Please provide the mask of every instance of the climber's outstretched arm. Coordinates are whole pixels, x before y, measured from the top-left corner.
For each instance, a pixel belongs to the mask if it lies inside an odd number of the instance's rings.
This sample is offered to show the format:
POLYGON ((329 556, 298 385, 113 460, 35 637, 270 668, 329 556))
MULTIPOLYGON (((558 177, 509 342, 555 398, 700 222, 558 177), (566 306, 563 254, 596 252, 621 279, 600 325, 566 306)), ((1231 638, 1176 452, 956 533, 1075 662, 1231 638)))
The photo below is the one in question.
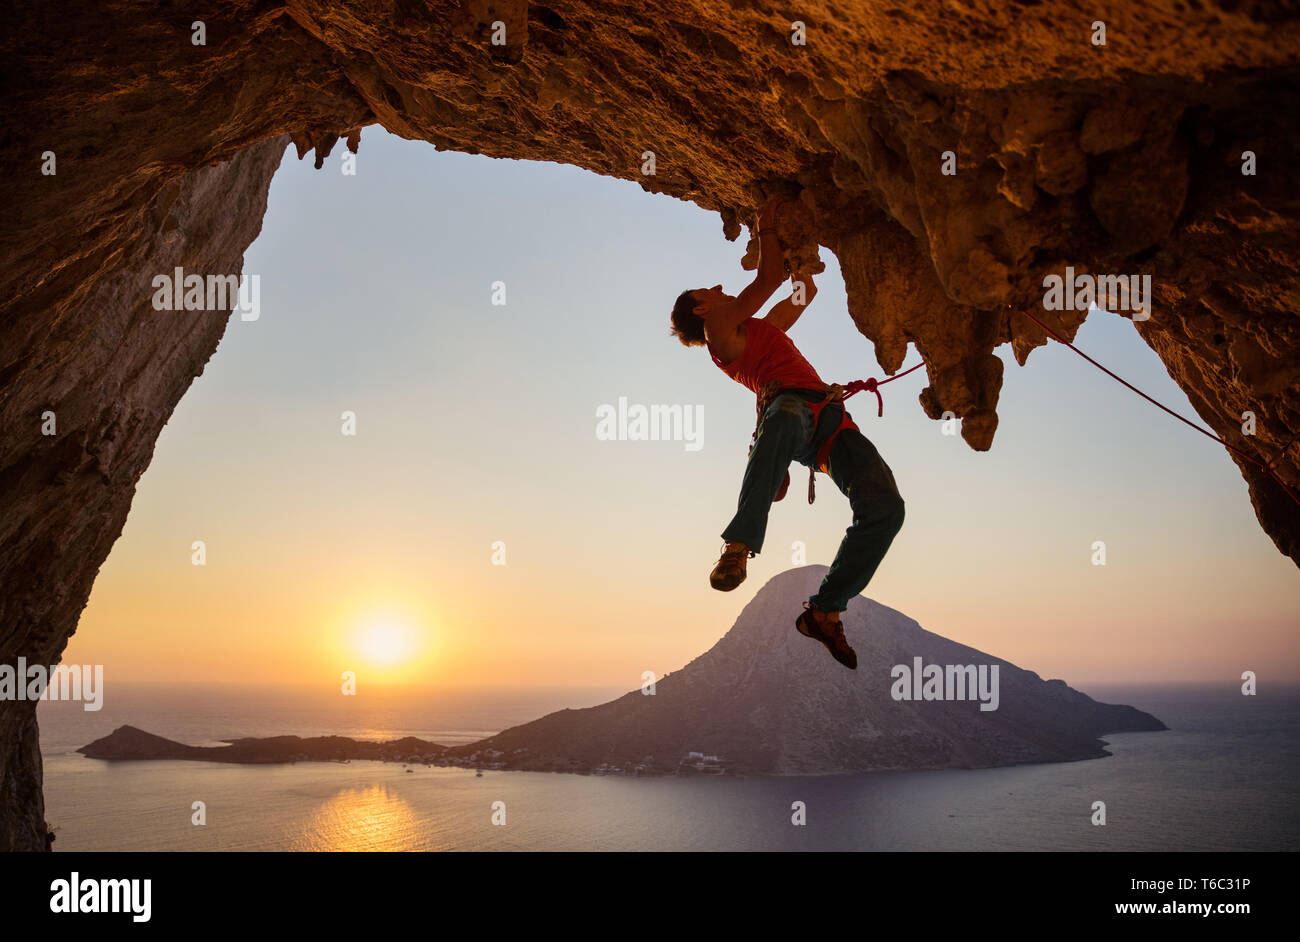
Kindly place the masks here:
POLYGON ((757 224, 760 246, 760 256, 754 280, 733 299, 718 305, 700 305, 695 312, 704 318, 708 332, 714 336, 736 331, 739 326, 757 313, 785 279, 785 263, 775 231, 775 216, 781 198, 773 197, 764 204, 760 211, 757 224))
POLYGON ((759 260, 753 282, 739 294, 738 301, 752 302, 752 309, 747 316, 753 316, 779 287, 785 279, 785 262, 776 233, 776 213, 781 201, 781 197, 771 197, 760 210, 757 223, 760 248, 759 260))
POLYGON ((775 304, 764 318, 766 322, 784 331, 788 331, 792 327, 808 304, 812 302, 817 291, 811 275, 793 274, 790 281, 794 287, 791 296, 775 304), (802 287, 802 299, 799 298, 801 283, 802 287))

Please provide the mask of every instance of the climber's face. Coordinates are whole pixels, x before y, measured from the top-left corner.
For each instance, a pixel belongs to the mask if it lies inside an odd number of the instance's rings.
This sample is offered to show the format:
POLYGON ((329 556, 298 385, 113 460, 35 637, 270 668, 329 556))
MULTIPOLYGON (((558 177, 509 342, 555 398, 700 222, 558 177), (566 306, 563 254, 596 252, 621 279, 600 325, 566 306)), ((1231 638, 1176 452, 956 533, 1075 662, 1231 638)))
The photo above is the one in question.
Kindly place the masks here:
POLYGON ((720 284, 709 288, 697 289, 691 293, 697 304, 696 313, 705 317, 707 309, 733 299, 723 291, 720 284))

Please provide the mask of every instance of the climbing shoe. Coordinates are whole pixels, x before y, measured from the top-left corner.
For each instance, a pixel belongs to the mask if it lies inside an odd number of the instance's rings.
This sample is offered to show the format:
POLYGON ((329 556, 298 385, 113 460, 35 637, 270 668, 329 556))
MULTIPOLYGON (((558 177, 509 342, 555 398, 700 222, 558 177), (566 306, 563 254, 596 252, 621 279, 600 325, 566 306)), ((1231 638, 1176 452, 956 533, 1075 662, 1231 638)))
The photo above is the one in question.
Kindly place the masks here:
POLYGON ((857 664, 856 652, 848 643, 845 637, 839 612, 823 612, 805 600, 805 611, 798 617, 795 628, 803 635, 819 641, 827 648, 836 661, 849 668, 856 670, 857 664))
POLYGON ((710 583, 713 588, 722 591, 731 591, 741 584, 746 578, 747 559, 754 555, 743 543, 726 543, 719 560, 710 575, 710 583))

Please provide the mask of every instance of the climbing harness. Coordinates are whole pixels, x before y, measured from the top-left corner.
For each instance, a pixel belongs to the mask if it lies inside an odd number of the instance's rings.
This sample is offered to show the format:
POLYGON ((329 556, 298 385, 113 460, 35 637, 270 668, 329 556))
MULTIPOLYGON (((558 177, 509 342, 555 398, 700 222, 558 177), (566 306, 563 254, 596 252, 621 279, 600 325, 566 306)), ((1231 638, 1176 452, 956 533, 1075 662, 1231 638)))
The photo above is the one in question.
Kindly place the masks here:
POLYGON ((1270 462, 1266 463, 1238 447, 1230 443, 1165 406, 1104 366, 1073 345, 1028 311, 1019 311, 1044 330, 1049 336, 1070 349, 1106 374, 1168 414, 1260 468, 1271 477, 1292 500, 1300 505, 1300 497, 1272 470, 1272 464, 1286 452, 1286 448, 1270 462))
MULTIPOLYGON (((811 505, 815 500, 815 473, 819 471, 829 474, 829 459, 833 442, 840 432, 847 428, 859 429, 844 407, 844 401, 862 391, 869 391, 876 395, 878 402, 878 416, 883 417, 883 399, 879 387, 902 377, 924 366, 923 362, 883 380, 872 378, 852 381, 844 386, 834 384, 830 386, 824 399, 819 402, 808 404, 813 416, 813 435, 816 435, 822 410, 829 405, 838 404, 841 408, 840 422, 834 430, 819 446, 810 470, 808 490, 808 501, 811 505)), ((763 418, 772 401, 785 390, 778 381, 766 383, 760 390, 756 401, 757 421, 750 447, 751 454, 756 443, 763 418)), ((773 501, 780 501, 786 495, 790 482, 788 471, 773 501)))

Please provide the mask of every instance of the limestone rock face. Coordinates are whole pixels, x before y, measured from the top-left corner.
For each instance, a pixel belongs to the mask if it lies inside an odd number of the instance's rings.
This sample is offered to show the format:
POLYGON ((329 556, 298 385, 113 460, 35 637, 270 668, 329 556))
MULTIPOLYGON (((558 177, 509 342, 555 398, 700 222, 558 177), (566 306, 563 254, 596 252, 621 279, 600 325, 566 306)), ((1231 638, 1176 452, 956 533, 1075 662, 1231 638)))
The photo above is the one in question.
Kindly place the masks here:
MULTIPOLYGON (((0 665, 56 663, 76 625, 99 568, 123 528, 138 479, 147 467, 162 427, 219 342, 228 316, 153 310, 151 277, 175 270, 239 273, 244 250, 260 231, 269 183, 288 142, 284 137, 251 146, 226 163, 198 169, 170 182, 161 193, 120 221, 115 245, 85 259, 81 283, 64 285, 65 299, 39 318, 9 314, 2 321, 4 382, 0 392, 0 665)), ((46 846, 34 701, 0 701, 0 849, 32 849, 46 846)), ((80 233, 68 232, 65 244, 76 245, 80 233)))
MULTIPOLYGON (((1043 312, 1043 278, 1072 264, 1077 272, 1152 276, 1152 318, 1137 326, 1209 427, 1300 487, 1300 347, 1297 255, 1300 14, 1292 5, 1232 0, 1130 2, 929 0, 910 2, 807 0, 796 13, 762 2, 678 0, 657 3, 499 0, 233 0, 178 9, 169 4, 74 0, 10 10, 0 47, 7 120, 0 161, 7 192, 0 305, 0 661, 57 659, 121 524, 160 427, 217 344, 226 319, 220 311, 178 318, 150 307, 149 279, 178 265, 202 273, 233 273, 264 212, 266 186, 286 139, 321 163, 341 138, 352 148, 369 123, 443 149, 571 163, 718 211, 726 238, 737 239, 766 195, 781 193, 798 203, 780 228, 791 271, 817 271, 823 249, 837 254, 847 282, 851 315, 887 372, 898 369, 911 342, 927 360, 924 414, 961 416, 963 438, 977 450, 993 444, 1003 372, 994 348, 1009 341, 1020 363, 1046 336, 1019 311, 1031 310, 1071 337, 1086 312, 1043 312), (40 436, 43 412, 56 413, 57 435, 40 436), (1255 435, 1242 435, 1243 412, 1255 414, 1255 435)), ((40 809, 23 800, 40 776, 19 745, 36 737, 30 710, 0 703, 0 848, 44 846, 40 809)), ((1300 560, 1300 508, 1262 470, 1237 457, 1261 523, 1283 553, 1300 560)), ((683 285, 665 285, 665 312, 683 285)))

